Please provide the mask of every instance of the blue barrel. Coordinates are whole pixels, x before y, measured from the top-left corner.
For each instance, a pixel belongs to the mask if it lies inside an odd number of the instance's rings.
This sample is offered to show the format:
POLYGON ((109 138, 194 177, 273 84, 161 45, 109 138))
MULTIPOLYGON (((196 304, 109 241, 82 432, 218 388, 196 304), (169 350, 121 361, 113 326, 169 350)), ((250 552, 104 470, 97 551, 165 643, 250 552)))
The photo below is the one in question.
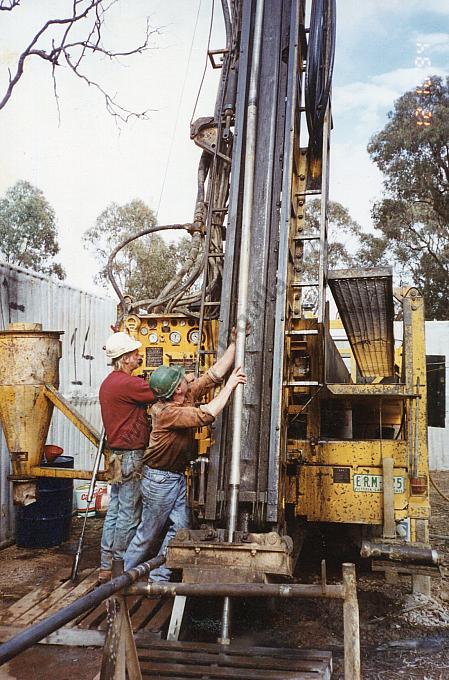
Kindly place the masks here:
MULTIPOLYGON (((16 543, 18 547, 31 548, 45 548, 57 546, 69 539, 71 530, 73 497, 73 479, 40 477, 37 482, 38 498, 36 502, 24 507, 20 506, 16 508, 16 543)), ((60 456, 50 463, 42 463, 40 467, 74 468, 74 457, 60 456)))

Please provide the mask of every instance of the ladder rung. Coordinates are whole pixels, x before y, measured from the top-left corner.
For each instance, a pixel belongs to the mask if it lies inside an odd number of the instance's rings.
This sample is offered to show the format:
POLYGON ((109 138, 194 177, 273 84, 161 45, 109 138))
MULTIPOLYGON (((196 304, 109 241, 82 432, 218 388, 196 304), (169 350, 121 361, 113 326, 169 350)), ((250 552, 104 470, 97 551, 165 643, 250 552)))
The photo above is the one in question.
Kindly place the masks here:
POLYGON ((204 350, 200 349, 198 352, 199 354, 210 355, 216 355, 217 353, 216 351, 210 350, 204 350))
POLYGON ((218 301, 214 301, 216 302, 204 302, 204 306, 216 306, 220 305, 220 302, 218 301))
POLYGON ((213 208, 212 213, 226 213, 228 212, 228 208, 223 208, 221 209, 214 209, 213 208))
POLYGON ((208 258, 224 258, 224 253, 209 253, 208 256, 208 258))
POLYGON ((298 387, 317 386, 321 386, 321 384, 317 381, 292 381, 290 382, 286 382, 284 383, 284 387, 298 387))
POLYGON ((303 192, 299 192, 295 194, 298 197, 312 195, 317 195, 322 193, 321 190, 310 190, 303 192))
POLYGON ((320 282, 316 281, 312 281, 310 282, 300 282, 292 283, 291 286, 293 288, 312 287, 318 287, 320 282))
POLYGON ((300 330, 286 331, 284 335, 293 336, 314 335, 318 335, 318 330, 314 329, 309 329, 307 330, 300 330))
POLYGON ((320 235, 301 234, 293 237, 292 240, 306 241, 313 240, 318 240, 320 239, 320 235))

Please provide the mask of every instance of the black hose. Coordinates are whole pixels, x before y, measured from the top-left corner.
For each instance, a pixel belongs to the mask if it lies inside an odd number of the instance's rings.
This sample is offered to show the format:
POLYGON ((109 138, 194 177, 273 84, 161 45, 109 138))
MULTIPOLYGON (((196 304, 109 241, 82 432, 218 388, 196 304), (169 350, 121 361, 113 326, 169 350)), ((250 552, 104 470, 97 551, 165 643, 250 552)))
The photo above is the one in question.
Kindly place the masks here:
POLYGON ((136 239, 155 232, 160 231, 180 229, 190 229, 192 226, 190 222, 185 224, 175 224, 171 225, 155 226, 144 229, 129 237, 122 242, 114 249, 109 257, 107 264, 107 274, 111 284, 115 291, 119 299, 122 309, 123 316, 126 312, 126 308, 124 296, 117 283, 112 271, 114 260, 119 251, 136 239))
POLYGON ((336 23, 336 7, 335 0, 313 0, 312 4, 308 46, 307 63, 305 78, 305 98, 306 116, 311 145, 321 145, 322 128, 329 99, 331 86, 335 51, 336 23))

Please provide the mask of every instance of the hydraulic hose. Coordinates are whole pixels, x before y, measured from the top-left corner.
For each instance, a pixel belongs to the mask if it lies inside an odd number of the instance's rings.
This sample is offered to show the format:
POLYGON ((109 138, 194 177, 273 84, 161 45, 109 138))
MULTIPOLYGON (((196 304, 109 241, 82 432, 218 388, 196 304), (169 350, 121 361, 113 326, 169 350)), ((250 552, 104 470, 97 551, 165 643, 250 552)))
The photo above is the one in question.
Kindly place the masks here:
POLYGON ((319 144, 321 139, 321 133, 331 88, 335 49, 336 23, 336 5, 335 0, 313 0, 312 4, 307 57, 307 64, 305 78, 305 103, 307 124, 309 132, 311 145, 319 144))
POLYGON ((133 241, 146 235, 160 231, 182 229, 186 230, 192 228, 190 222, 185 224, 177 224, 158 226, 153 226, 140 231, 126 239, 117 246, 114 249, 110 255, 107 264, 107 274, 111 284, 115 291, 119 299, 122 309, 122 313, 126 314, 126 307, 123 294, 118 285, 113 273, 113 266, 114 260, 119 251, 123 249, 127 245, 133 241))

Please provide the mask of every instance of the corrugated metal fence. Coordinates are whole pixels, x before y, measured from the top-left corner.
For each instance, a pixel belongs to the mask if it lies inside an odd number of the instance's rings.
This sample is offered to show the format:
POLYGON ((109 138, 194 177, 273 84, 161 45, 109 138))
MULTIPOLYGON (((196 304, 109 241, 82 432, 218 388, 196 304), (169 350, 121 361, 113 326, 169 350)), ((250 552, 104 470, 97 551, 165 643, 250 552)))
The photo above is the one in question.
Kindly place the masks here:
MULTIPOLYGON (((11 322, 21 321, 42 323, 44 330, 62 330, 62 358, 60 362, 60 392, 99 430, 101 423, 98 400, 98 387, 108 371, 102 346, 110 332, 110 325, 114 322, 116 305, 114 300, 99 297, 68 286, 26 270, 0 263, 0 326, 3 330, 11 322)), ((64 448, 64 454, 75 457, 75 467, 88 469, 92 467, 95 450, 85 437, 63 416, 55 409, 47 442, 59 445, 64 448)), ((14 536, 14 519, 10 483, 7 479, 10 469, 9 453, 2 433, 0 444, 0 461, 1 465, 0 494, 1 519, 0 524, 0 546, 14 536)))

